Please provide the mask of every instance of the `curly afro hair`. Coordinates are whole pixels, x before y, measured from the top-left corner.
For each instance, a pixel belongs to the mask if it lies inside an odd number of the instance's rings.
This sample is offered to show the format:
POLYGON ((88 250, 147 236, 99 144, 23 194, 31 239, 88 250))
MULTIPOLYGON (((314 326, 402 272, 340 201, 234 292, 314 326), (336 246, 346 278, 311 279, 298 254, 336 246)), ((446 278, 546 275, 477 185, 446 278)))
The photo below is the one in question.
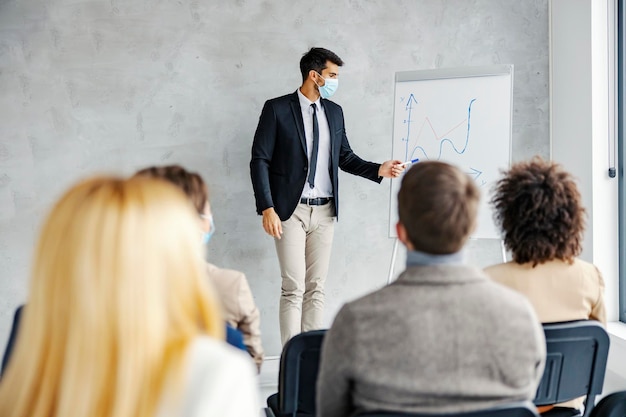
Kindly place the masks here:
POLYGON ((495 210, 495 219, 503 231, 505 245, 512 253, 514 262, 522 264, 532 262, 532 266, 556 259, 572 263, 582 250, 582 242, 585 225, 585 211, 581 203, 581 196, 573 177, 558 164, 536 157, 531 160, 514 164, 509 170, 504 172, 504 177, 497 182, 491 203, 495 210))

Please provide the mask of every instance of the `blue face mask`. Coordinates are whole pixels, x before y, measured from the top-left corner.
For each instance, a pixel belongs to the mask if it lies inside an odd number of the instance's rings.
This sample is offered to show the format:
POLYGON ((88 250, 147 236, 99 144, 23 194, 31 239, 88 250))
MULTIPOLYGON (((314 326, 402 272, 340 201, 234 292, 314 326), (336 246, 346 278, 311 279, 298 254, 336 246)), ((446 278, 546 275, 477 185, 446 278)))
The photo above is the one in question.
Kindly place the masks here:
POLYGON ((202 238, 202 244, 207 245, 215 231, 215 224, 212 215, 210 217, 210 230, 207 232, 203 233, 202 238))
MULTIPOLYGON (((329 98, 337 91, 339 79, 335 78, 324 78, 325 82, 324 86, 318 86, 319 92, 321 97, 325 99, 329 98)), ((322 77, 321 74, 317 73, 322 77)))

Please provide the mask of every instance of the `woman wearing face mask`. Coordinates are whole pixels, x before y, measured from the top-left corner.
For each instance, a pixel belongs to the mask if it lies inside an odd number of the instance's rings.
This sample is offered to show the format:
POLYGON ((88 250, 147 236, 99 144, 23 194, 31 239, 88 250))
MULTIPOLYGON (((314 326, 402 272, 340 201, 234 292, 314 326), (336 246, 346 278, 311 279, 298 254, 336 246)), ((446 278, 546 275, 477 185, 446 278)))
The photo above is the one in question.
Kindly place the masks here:
MULTIPOLYGON (((263 361, 264 353, 261 341, 260 324, 260 313, 254 302, 250 288, 245 275, 241 272, 234 270, 220 268, 213 264, 207 263, 208 274, 222 304, 224 318, 229 325, 240 331, 243 335, 243 342, 248 352, 255 362, 259 371, 263 361)), ((156 178, 168 181, 182 190, 194 205, 200 218, 200 228, 203 243, 208 244, 216 229, 208 197, 208 188, 200 175, 194 172, 190 172, 177 165, 155 166, 143 169, 137 172, 136 176, 156 178)))

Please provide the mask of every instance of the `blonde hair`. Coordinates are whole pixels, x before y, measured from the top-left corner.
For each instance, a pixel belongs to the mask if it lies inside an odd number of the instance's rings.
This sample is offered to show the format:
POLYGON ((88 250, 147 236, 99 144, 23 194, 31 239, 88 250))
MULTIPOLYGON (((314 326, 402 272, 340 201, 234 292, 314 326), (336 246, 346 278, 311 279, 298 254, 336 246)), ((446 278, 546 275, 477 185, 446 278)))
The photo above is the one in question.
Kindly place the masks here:
POLYGON ((46 220, 35 253, 30 294, 13 356, 0 386, 0 415, 7 417, 96 417, 142 417, 155 415, 166 379, 181 380, 185 351, 194 337, 201 333, 223 339, 224 327, 217 305, 206 283, 196 216, 192 207, 181 191, 163 181, 145 178, 95 178, 77 184, 60 199, 46 220))

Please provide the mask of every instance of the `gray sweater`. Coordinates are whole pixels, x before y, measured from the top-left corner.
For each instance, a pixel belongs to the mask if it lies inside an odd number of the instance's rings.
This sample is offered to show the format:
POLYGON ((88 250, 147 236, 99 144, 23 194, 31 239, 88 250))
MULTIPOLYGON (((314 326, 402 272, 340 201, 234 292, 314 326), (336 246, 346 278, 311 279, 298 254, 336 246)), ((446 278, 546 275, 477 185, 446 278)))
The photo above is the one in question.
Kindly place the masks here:
POLYGON ((543 371, 545 356, 545 343, 542 328, 529 303, 524 297, 492 281, 478 269, 461 265, 411 266, 392 284, 344 306, 338 314, 324 341, 317 387, 317 408, 319 417, 347 417, 358 411, 388 410, 406 412, 441 413, 467 411, 490 407, 504 402, 533 399, 543 371))

